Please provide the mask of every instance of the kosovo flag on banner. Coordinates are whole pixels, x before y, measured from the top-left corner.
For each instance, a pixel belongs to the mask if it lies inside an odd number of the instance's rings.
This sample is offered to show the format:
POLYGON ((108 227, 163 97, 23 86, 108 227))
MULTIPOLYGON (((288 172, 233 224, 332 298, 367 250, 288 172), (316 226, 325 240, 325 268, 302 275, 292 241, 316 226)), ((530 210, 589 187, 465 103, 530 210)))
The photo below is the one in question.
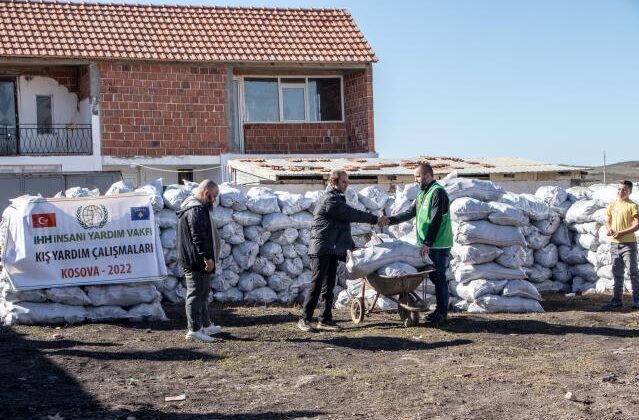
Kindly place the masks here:
POLYGON ((131 221, 149 220, 150 216, 150 211, 149 207, 132 207, 130 208, 131 214, 131 221))

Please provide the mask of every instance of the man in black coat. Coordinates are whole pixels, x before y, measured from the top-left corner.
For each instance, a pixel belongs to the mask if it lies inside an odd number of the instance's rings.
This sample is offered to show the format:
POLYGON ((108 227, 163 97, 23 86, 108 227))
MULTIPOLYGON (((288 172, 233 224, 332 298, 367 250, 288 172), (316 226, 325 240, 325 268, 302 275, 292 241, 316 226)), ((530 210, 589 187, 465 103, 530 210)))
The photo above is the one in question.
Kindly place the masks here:
POLYGON ((388 222, 384 216, 378 217, 370 213, 361 211, 347 205, 344 193, 348 185, 348 174, 340 169, 331 172, 329 179, 329 187, 315 207, 313 223, 311 230, 311 240, 309 246, 309 255, 311 259, 312 282, 304 303, 301 317, 297 325, 299 329, 309 332, 313 329, 311 322, 314 311, 321 297, 323 304, 319 317, 318 329, 337 331, 339 327, 332 319, 333 291, 335 286, 338 261, 345 261, 347 251, 354 248, 350 227, 351 222, 375 224, 388 222))
POLYGON ((185 306, 188 328, 186 339, 208 342, 217 341, 210 336, 219 332, 222 329, 211 322, 208 311, 208 296, 211 288, 210 283, 210 277, 215 271, 219 256, 221 242, 212 215, 213 204, 219 192, 217 184, 209 179, 200 183, 193 196, 189 196, 182 204, 178 212, 177 237, 177 252, 178 262, 184 271, 187 289, 185 306))

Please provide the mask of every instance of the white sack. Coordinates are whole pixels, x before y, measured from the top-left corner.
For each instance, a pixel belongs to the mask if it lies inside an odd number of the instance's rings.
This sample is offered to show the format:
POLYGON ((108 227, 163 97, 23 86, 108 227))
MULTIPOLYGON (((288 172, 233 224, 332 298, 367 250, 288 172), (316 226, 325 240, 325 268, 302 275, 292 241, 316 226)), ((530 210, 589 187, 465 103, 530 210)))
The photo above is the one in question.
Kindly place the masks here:
POLYGON ((458 261, 462 263, 473 264, 480 264, 490 262, 494 260, 503 254, 503 250, 498 247, 492 245, 482 244, 462 245, 455 242, 451 250, 451 255, 458 261))
POLYGON ((85 291, 94 306, 113 305, 126 307, 142 303, 149 303, 161 300, 160 294, 152 283, 146 283, 142 284, 125 284, 113 285, 91 286, 85 286, 85 291))
POLYGON ((232 216, 233 220, 237 223, 245 227, 247 226, 260 225, 262 222, 262 216, 259 214, 246 210, 247 211, 234 212, 232 216))
POLYGON ((243 231, 246 239, 255 242, 260 246, 264 245, 271 237, 271 232, 265 229, 261 226, 257 226, 253 225, 254 226, 246 226, 243 231))
POLYGON ((277 243, 281 245, 285 245, 294 243, 298 237, 299 233, 296 229, 292 228, 288 228, 272 232, 271 235, 270 241, 277 243))
POLYGON ((87 305, 91 305, 91 301, 82 288, 75 286, 71 286, 67 287, 60 287, 45 289, 47 299, 53 302, 62 304, 80 306, 87 305))
POLYGON ((499 201, 504 193, 503 188, 490 181, 486 181, 474 179, 462 178, 455 178, 446 183, 445 184, 445 188, 451 201, 461 197, 469 197, 484 201, 499 201))
POLYGON ((243 270, 247 270, 253 265, 255 261, 259 251, 259 247, 257 243, 251 241, 247 241, 241 244, 233 246, 232 253, 235 260, 238 266, 243 270))
POLYGON ((88 314, 86 309, 82 306, 65 305, 57 303, 45 303, 23 302, 15 303, 5 302, 5 312, 4 325, 8 326, 20 324, 73 324, 82 322, 86 320, 88 314))
POLYGON ((163 209, 155 214, 155 220, 159 227, 163 229, 170 228, 177 229, 177 215, 175 211, 168 209, 163 209))
POLYGON ((534 256, 535 262, 542 266, 549 268, 553 267, 557 264, 558 260, 558 249, 554 244, 550 243, 541 249, 534 251, 534 256))
POLYGON ((103 195, 107 196, 116 195, 120 194, 133 192, 134 188, 127 181, 121 180, 123 181, 118 181, 112 184, 103 195))
POLYGON ((466 222, 458 224, 455 233, 455 239, 458 243, 467 245, 470 244, 480 243, 497 246, 525 245, 525 239, 521 232, 516 227, 508 226, 499 226, 483 220, 479 221, 466 222))
POLYGON ((215 292, 213 296, 216 301, 226 303, 238 303, 244 301, 244 294, 237 288, 231 288, 227 290, 215 292))
POLYGON ((312 203, 312 199, 308 198, 301 194, 295 194, 287 192, 279 192, 275 192, 277 197, 279 206, 281 208, 281 212, 287 215, 292 215, 298 213, 307 209, 312 203))
POLYGON ((279 213, 280 209, 278 203, 278 198, 270 188, 262 187, 253 187, 246 193, 247 197, 246 206, 253 212, 265 215, 271 213, 279 213))
POLYGON ((281 213, 271 213, 264 216, 262 220, 262 225, 266 230, 273 231, 281 230, 293 227, 293 221, 288 215, 281 213))
POLYGON ((468 306, 468 313, 531 313, 535 312, 540 313, 545 312, 537 300, 518 297, 509 297, 490 295, 484 295, 468 306))
POLYGON ((215 206, 212 211, 213 215, 213 219, 217 228, 221 228, 233 221, 233 210, 222 206, 215 206))
POLYGON ((502 253, 495 261, 501 265, 505 267, 514 269, 526 266, 527 253, 525 249, 521 246, 517 245, 502 248, 502 253))
POLYGON ((459 264, 455 272, 455 279, 457 282, 464 283, 474 280, 479 279, 500 280, 505 279, 523 279, 527 277, 523 269, 519 268, 507 268, 493 262, 489 263, 473 265, 467 264, 459 264))
POLYGON ((529 218, 523 212, 523 211, 509 204, 497 202, 491 202, 487 204, 491 207, 491 212, 488 218, 493 224, 508 226, 524 226, 530 224, 529 218))
POLYGON ((497 295, 501 293, 508 280, 492 280, 479 279, 464 283, 456 283, 455 291, 458 296, 470 302, 471 302, 486 294, 493 294, 497 295))
POLYGON ((458 221, 462 221, 481 220, 487 218, 493 210, 488 203, 472 198, 466 197, 462 197, 453 201, 450 206, 451 219, 458 221))
POLYGON ((168 249, 172 249, 176 248, 177 238, 177 233, 175 229, 169 228, 161 231, 160 238, 162 247, 168 249))
POLYGON ((432 262, 428 256, 420 257, 420 248, 401 241, 396 241, 392 242, 386 242, 372 247, 359 249, 349 253, 346 267, 348 274, 348 278, 361 278, 373 272, 382 267, 394 262, 404 262, 415 267, 421 267, 425 265, 432 265, 432 262))
POLYGON ((240 277, 238 285, 238 289, 244 292, 248 292, 254 289, 266 286, 267 282, 261 274, 248 272, 247 273, 243 273, 240 277))
POLYGON ((379 210, 384 208, 389 196, 387 192, 380 187, 376 185, 365 187, 365 188, 359 191, 358 196, 359 201, 369 210, 379 210))
POLYGON ((228 243, 235 245, 243 243, 245 240, 244 235, 244 231, 242 226, 235 222, 230 222, 222 227, 219 231, 221 238, 228 243))
POLYGON ((534 264, 532 267, 528 267, 525 269, 527 276, 528 280, 533 283, 541 283, 551 278, 552 276, 552 271, 548 268, 542 266, 538 264, 534 264))
POLYGON ((523 211, 530 219, 539 221, 548 218, 550 211, 550 207, 542 200, 531 194, 516 194, 508 192, 509 193, 504 194, 500 201, 514 206, 523 211))
POLYGON ((543 300, 539 292, 535 286, 529 282, 524 280, 509 280, 503 289, 502 295, 506 297, 518 297, 522 298, 533 299, 539 301, 543 300))
POLYGON ((565 221, 569 224, 578 223, 590 222, 594 221, 593 216, 596 211, 601 207, 593 200, 581 200, 574 203, 568 210, 565 217, 565 221))
POLYGON ((377 270, 377 274, 387 277, 399 277, 410 274, 414 274, 418 272, 416 268, 408 264, 400 262, 396 262, 380 268, 377 270))
POLYGON ((190 190, 178 184, 168 185, 163 194, 164 206, 175 211, 180 210, 182 204, 191 194, 190 190))
POLYGON ((305 210, 301 212, 297 213, 290 216, 294 228, 299 229, 309 229, 312 227, 313 219, 313 215, 305 210))

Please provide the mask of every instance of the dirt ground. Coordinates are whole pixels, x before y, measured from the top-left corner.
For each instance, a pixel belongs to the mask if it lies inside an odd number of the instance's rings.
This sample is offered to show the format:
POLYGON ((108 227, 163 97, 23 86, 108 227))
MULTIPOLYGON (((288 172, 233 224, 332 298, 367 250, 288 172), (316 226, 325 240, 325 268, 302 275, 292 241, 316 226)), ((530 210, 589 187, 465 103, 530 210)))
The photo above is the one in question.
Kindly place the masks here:
POLYGON ((201 344, 184 341, 185 319, 182 306, 166 307, 171 322, 136 324, 88 324, 58 328, 20 326, 0 329, 0 417, 8 419, 272 419, 316 418, 489 419, 495 418, 574 419, 639 419, 639 312, 602 313, 594 311, 608 298, 603 296, 576 297, 546 296, 544 314, 513 315, 507 314, 491 315, 451 314, 449 325, 440 329, 400 327, 397 313, 374 314, 356 327, 345 310, 335 315, 346 329, 337 333, 303 333, 295 328, 297 310, 289 308, 212 306, 214 320, 224 327, 221 344, 201 344), (165 397, 185 394, 185 401, 165 402, 165 397))

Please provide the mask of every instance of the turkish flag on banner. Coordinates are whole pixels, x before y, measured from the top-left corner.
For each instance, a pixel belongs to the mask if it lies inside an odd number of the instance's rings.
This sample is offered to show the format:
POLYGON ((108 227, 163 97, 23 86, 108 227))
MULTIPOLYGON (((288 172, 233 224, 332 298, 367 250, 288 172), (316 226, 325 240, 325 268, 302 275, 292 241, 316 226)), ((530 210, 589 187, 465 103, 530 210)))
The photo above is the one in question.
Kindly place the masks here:
POLYGON ((39 228, 56 227, 56 217, 55 213, 43 213, 39 214, 31 214, 32 222, 32 226, 35 228, 39 228))

